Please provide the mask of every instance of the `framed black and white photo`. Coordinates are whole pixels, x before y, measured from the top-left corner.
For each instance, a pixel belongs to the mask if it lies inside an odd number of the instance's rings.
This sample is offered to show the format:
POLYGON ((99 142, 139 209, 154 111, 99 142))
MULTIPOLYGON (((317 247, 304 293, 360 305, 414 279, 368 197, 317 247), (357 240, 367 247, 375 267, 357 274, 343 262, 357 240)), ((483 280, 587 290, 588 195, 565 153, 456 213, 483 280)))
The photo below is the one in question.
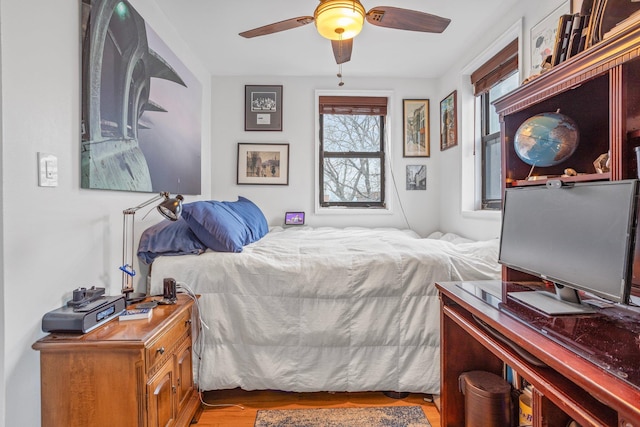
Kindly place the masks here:
POLYGON ((245 131, 282 131, 282 96, 283 86, 279 85, 273 86, 245 85, 245 131))
POLYGON ((426 165, 406 165, 406 190, 410 191, 415 190, 426 190, 427 184, 426 165))
POLYGON ((238 143, 237 174, 237 184, 280 185, 288 185, 289 155, 289 144, 283 143, 267 143, 263 144, 249 143, 238 143))

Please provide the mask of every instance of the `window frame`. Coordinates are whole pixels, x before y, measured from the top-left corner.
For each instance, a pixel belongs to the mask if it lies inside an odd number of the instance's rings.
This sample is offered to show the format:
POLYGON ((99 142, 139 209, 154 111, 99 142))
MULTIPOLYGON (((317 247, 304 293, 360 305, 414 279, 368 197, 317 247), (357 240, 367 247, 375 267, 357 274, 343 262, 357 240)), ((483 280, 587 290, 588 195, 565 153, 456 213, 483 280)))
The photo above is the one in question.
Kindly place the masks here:
POLYGON ((487 195, 487 184, 488 170, 486 153, 489 145, 497 144, 501 144, 501 130, 489 134, 490 128, 490 116, 489 112, 492 107, 488 90, 480 95, 480 99, 481 113, 480 111, 481 120, 480 133, 481 173, 480 177, 481 181, 480 185, 481 189, 481 210, 500 210, 502 206, 502 198, 498 199, 489 199, 487 195))
POLYGON ((500 220, 501 210, 494 210, 482 209, 481 164, 479 153, 481 148, 480 133, 480 99, 474 95, 474 88, 471 82, 471 76, 481 66, 511 43, 514 39, 518 39, 518 70, 520 76, 524 76, 523 48, 524 32, 524 18, 518 18, 499 35, 486 49, 464 66, 458 76, 459 98, 461 108, 461 142, 462 146, 461 165, 461 177, 460 208, 462 217, 470 219, 493 220, 500 220))
POLYGON ((322 208, 333 207, 358 208, 386 208, 385 179, 385 164, 386 160, 385 145, 385 129, 386 115, 375 116, 379 121, 380 132, 379 151, 362 152, 348 151, 333 152, 324 150, 323 135, 324 128, 323 124, 324 120, 324 113, 320 112, 318 117, 319 123, 319 129, 320 149, 318 154, 319 158, 319 172, 318 176, 319 182, 318 193, 318 203, 322 208), (347 159, 351 158, 356 159, 368 158, 380 160, 380 201, 376 202, 372 201, 362 202, 346 202, 342 201, 334 202, 324 202, 324 162, 326 158, 347 159))
MULTIPOLYGON (((481 191, 480 210, 501 210, 502 204, 502 193, 499 199, 488 199, 487 190, 489 182, 489 172, 487 156, 489 146, 501 142, 501 130, 491 133, 491 111, 493 107, 491 103, 491 93, 492 89, 519 72, 519 39, 515 38, 497 53, 486 61, 470 75, 475 97, 480 98, 479 104, 480 108, 480 145, 479 149, 481 166, 479 180, 479 184, 481 191)), ((502 147, 498 147, 501 155, 502 147)), ((499 175, 502 176, 502 170, 499 175)))
POLYGON ((390 139, 395 101, 393 91, 383 90, 338 90, 316 89, 314 98, 315 118, 315 131, 314 135, 315 143, 315 177, 314 200, 315 213, 319 215, 384 215, 393 214, 393 197, 391 197, 390 168, 391 153, 390 148, 391 144, 390 139), (356 202, 351 206, 338 206, 334 205, 324 206, 320 202, 320 190, 323 178, 319 177, 322 172, 321 163, 321 142, 320 135, 321 131, 320 110, 319 99, 324 96, 387 97, 387 111, 384 121, 384 126, 381 130, 381 137, 384 150, 384 157, 381 164, 381 195, 384 195, 384 203, 379 206, 372 206, 371 202, 356 202))

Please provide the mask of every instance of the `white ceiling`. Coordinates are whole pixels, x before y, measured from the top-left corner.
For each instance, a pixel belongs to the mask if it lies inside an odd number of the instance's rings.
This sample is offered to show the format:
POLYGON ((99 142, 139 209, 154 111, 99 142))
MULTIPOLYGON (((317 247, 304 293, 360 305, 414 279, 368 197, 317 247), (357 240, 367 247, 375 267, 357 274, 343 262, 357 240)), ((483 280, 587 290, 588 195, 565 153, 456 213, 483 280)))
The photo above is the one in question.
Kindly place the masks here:
MULTIPOLYGON (((255 75, 324 76, 335 75, 338 70, 329 41, 319 36, 313 24, 269 35, 248 39, 238 36, 240 32, 276 22, 300 16, 312 16, 318 2, 314 0, 155 0, 182 37, 213 75, 255 75)), ((355 39, 351 60, 343 65, 344 76, 397 77, 416 77, 431 78, 441 76, 473 42, 475 37, 502 17, 504 12, 520 0, 360 0, 367 11, 377 6, 391 6, 422 11, 451 19, 451 23, 442 34, 424 33, 376 27, 366 22, 362 31, 355 39)))

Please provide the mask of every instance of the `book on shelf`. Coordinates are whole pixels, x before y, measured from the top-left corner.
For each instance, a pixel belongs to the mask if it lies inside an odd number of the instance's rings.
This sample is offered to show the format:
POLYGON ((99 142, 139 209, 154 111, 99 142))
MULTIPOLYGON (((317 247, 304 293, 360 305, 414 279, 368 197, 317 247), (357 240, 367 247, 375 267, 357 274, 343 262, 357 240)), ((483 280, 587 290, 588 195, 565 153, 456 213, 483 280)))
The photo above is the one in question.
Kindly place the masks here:
POLYGON ((571 30, 573 22, 573 15, 569 14, 564 14, 559 17, 553 53, 551 65, 553 66, 557 65, 565 59, 571 30))
POLYGON ((580 42, 585 25, 586 22, 588 22, 588 16, 586 15, 574 14, 572 21, 572 25, 569 38, 568 46, 566 52, 566 59, 568 59, 580 52, 580 42))
POLYGON ((587 42, 588 38, 591 19, 591 15, 583 15, 583 28, 582 28, 577 49, 577 53, 582 52, 587 46, 587 42))
POLYGON ((133 309, 127 309, 119 316, 119 320, 123 321, 133 320, 150 319, 153 313, 153 309, 149 308, 137 308, 133 309))

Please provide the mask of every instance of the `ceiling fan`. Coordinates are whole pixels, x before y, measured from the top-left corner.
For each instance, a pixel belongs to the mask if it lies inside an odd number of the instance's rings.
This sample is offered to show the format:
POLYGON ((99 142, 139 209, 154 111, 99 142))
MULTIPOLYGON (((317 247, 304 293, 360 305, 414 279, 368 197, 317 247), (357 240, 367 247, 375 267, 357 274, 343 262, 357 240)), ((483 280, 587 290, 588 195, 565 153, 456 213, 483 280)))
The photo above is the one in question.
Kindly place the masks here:
POLYGON ((452 20, 419 11, 386 6, 378 6, 366 12, 359 0, 320 0, 320 4, 316 8, 313 16, 305 16, 293 18, 263 26, 240 33, 239 35, 246 38, 251 38, 270 34, 299 27, 314 22, 319 33, 331 41, 335 59, 338 65, 350 60, 353 46, 353 39, 361 30, 365 20, 372 25, 396 29, 435 33, 442 33, 452 20))

